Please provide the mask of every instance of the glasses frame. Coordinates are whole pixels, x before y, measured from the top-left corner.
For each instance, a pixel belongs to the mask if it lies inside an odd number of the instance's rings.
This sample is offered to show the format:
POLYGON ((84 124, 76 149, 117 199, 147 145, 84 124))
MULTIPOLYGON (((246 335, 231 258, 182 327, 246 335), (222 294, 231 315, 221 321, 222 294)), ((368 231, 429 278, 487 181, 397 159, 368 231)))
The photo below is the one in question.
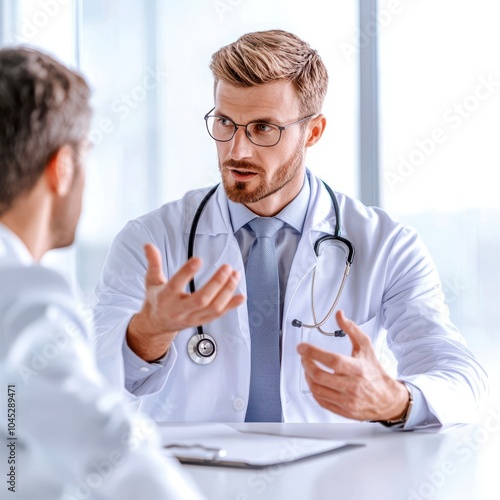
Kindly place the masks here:
POLYGON ((286 125, 280 125, 259 120, 255 120, 247 123, 248 124, 238 124, 228 117, 221 115, 211 115, 215 108, 215 107, 205 114, 204 118, 207 130, 210 136, 213 139, 218 142, 230 142, 234 137, 239 127, 243 127, 245 130, 245 135, 251 143, 259 147, 274 147, 279 143, 283 131, 290 127, 313 117, 317 116, 317 114, 312 114, 295 121, 286 125), (263 124, 275 127, 279 130, 279 135, 278 140, 274 144, 264 145, 255 143, 251 138, 247 127, 253 124, 263 124), (222 140, 214 137, 213 136, 209 128, 208 121, 209 118, 222 118, 231 122, 234 127, 233 133, 229 139, 222 140))

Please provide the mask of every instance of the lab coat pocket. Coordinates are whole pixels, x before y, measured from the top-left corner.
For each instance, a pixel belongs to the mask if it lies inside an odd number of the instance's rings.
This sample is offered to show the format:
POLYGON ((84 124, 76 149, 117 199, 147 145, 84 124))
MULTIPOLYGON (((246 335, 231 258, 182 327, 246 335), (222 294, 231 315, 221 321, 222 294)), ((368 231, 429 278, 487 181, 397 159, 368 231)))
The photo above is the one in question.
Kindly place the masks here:
MULTIPOLYGON (((348 336, 342 337, 332 337, 321 334, 319 331, 302 328, 301 338, 302 342, 308 343, 327 351, 332 352, 346 356, 351 356, 352 352, 352 344, 348 336)), ((300 393, 309 406, 318 406, 319 404, 315 399, 306 380, 304 368, 301 363, 300 370, 300 393)), ((377 315, 367 321, 358 325, 361 330, 373 340, 373 333, 377 323, 377 315)))

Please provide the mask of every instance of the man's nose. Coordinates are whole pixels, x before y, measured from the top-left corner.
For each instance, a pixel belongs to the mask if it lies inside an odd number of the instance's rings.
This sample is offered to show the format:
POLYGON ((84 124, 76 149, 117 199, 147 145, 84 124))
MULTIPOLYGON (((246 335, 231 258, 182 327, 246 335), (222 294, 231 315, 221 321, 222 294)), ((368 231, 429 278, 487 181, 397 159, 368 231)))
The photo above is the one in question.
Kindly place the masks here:
POLYGON ((231 141, 231 145, 230 154, 231 158, 235 160, 239 160, 251 157, 253 149, 253 145, 246 135, 246 130, 244 126, 239 126, 236 131, 231 141))

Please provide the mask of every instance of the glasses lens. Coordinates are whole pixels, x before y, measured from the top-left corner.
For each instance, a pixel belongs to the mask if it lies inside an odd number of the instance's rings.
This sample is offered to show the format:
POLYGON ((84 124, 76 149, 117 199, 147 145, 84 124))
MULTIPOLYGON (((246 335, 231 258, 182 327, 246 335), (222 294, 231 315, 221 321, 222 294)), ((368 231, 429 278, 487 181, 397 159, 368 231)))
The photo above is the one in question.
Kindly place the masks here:
POLYGON ((261 146, 273 146, 279 141, 280 137, 280 129, 273 125, 263 122, 254 122, 247 125, 247 132, 250 140, 255 144, 261 146))
POLYGON ((231 140, 236 130, 235 125, 232 121, 227 118, 219 116, 209 116, 206 121, 209 134, 216 140, 221 141, 227 141, 231 140))
MULTIPOLYGON (((247 135, 250 141, 255 144, 261 146, 273 146, 279 142, 281 133, 279 128, 273 125, 263 122, 252 122, 247 125, 247 135)), ((233 137, 236 131, 236 124, 231 120, 222 116, 211 115, 206 118, 207 129, 212 138, 218 141, 230 141, 233 137)))

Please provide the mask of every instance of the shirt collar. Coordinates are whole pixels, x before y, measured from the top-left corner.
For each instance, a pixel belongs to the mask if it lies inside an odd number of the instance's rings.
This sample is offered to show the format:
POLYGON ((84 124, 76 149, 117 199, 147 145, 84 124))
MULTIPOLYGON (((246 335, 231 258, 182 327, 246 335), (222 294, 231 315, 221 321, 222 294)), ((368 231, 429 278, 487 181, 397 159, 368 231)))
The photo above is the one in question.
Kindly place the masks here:
MULTIPOLYGON (((301 233, 303 228, 309 203, 310 191, 309 179, 306 175, 304 181, 301 191, 295 198, 275 216, 277 218, 289 225, 301 233)), ((244 205, 240 203, 236 203, 228 199, 228 206, 233 232, 235 233, 242 227, 256 217, 256 214, 249 209, 244 205)))
POLYGON ((31 254, 23 242, 17 235, 4 225, 0 223, 0 263, 14 261, 26 265, 33 264, 34 260, 31 254))

